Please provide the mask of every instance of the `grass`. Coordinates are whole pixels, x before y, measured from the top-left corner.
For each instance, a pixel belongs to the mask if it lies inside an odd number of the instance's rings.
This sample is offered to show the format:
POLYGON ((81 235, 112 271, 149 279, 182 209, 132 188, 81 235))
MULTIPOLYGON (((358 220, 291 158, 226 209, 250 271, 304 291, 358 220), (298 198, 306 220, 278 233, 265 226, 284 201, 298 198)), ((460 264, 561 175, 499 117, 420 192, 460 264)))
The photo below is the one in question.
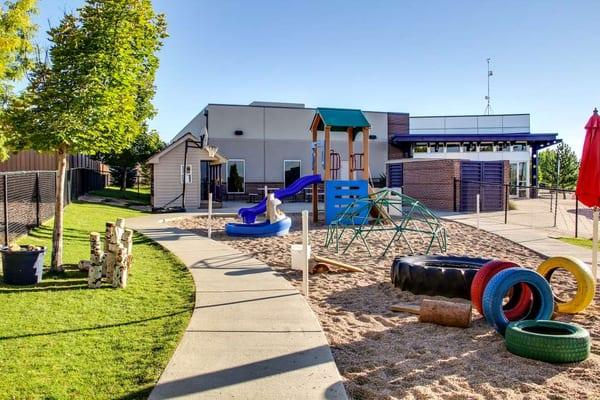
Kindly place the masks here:
POLYGON ((562 237, 560 240, 567 243, 591 249, 592 247, 592 241, 591 239, 577 238, 571 238, 562 237))
MULTIPOLYGON (((147 397, 172 354, 190 318, 194 300, 194 288, 191 276, 183 264, 172 255, 141 235, 134 235, 134 259, 127 289, 114 289, 105 283, 101 289, 87 289, 86 274, 79 272, 75 266, 68 267, 65 273, 57 275, 45 274, 42 283, 35 286, 19 287, 0 284, 0 399, 142 399, 147 397)), ((105 221, 113 221, 118 217, 136 217, 143 213, 123 208, 101 204, 73 203, 65 209, 64 262, 72 264, 89 257, 88 232, 103 231, 105 221)), ((18 242, 49 246, 51 238, 51 222, 33 231, 18 242)), ((50 261, 47 253, 46 264, 50 261)))
POLYGON ((150 204, 150 187, 146 186, 140 186, 140 192, 138 193, 137 186, 133 188, 129 188, 125 191, 121 191, 119 187, 113 186, 108 186, 101 190, 91 191, 90 194, 102 197, 118 199, 122 200, 126 200, 130 202, 142 205, 146 205, 150 204))

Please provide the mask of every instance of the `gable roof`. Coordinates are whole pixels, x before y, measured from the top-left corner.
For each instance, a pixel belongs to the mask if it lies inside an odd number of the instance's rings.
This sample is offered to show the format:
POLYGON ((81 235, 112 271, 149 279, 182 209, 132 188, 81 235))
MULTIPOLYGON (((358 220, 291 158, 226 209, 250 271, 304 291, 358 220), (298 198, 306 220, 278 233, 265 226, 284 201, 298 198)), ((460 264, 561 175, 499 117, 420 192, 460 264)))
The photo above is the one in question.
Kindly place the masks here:
POLYGON ((324 126, 329 126, 332 131, 347 131, 348 128, 352 128, 354 136, 355 135, 366 127, 370 128, 370 124, 361 110, 357 109, 324 108, 323 108, 319 107, 316 109, 311 128, 316 122, 318 130, 324 130, 324 126))
MULTIPOLYGON (((161 156, 162 157, 181 144, 188 140, 192 140, 198 143, 198 138, 189 131, 178 139, 170 143, 166 148, 150 157, 146 162, 150 164, 158 164, 161 156)), ((212 158, 208 156, 208 152, 204 146, 201 148, 193 147, 206 153, 207 159, 211 160, 215 163, 225 163, 228 159, 217 152, 212 158)))

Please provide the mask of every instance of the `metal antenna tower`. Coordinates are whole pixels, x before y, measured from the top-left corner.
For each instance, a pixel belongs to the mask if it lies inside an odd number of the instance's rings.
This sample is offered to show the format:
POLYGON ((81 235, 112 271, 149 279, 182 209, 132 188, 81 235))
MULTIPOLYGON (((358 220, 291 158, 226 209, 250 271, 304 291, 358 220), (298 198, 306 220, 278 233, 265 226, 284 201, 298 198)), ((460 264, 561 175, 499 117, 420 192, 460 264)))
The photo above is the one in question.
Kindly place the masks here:
POLYGON ((493 75, 493 71, 490 68, 490 63, 491 59, 487 57, 486 62, 487 60, 487 94, 485 97, 486 102, 487 100, 487 104, 484 113, 485 115, 489 115, 493 113, 493 110, 491 106, 490 87, 490 79, 493 75))

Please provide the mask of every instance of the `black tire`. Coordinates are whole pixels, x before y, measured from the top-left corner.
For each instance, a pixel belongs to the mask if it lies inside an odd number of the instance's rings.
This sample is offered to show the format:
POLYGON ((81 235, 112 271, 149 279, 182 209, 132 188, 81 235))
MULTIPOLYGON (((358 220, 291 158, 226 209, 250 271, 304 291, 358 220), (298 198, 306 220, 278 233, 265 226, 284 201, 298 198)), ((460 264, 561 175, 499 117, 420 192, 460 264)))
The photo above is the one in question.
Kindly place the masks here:
POLYGON ((466 257, 440 256, 409 256, 409 257, 396 257, 391 268, 391 279, 393 284, 402 290, 406 290, 416 294, 462 298, 470 300, 470 290, 473 279, 478 270, 486 263, 491 260, 487 259, 466 257))
POLYGON ((505 340, 508 351, 522 357, 553 363, 563 363, 578 362, 587 359, 590 353, 590 339, 589 332, 580 326, 575 324, 545 320, 524 320, 509 324, 506 331, 505 340))

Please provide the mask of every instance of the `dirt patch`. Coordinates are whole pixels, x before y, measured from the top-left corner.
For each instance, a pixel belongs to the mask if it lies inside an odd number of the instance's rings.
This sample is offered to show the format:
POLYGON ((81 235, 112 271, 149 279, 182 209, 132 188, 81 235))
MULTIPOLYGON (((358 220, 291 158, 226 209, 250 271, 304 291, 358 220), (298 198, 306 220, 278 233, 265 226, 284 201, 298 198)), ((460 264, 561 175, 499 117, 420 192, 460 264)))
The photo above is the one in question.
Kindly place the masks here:
MULTIPOLYGON (((343 255, 324 247, 326 225, 311 225, 310 239, 314 253, 365 268, 365 273, 328 273, 313 275, 310 279, 310 305, 319 318, 350 396, 356 399, 429 399, 433 398, 456 399, 499 399, 516 398, 539 399, 573 399, 596 398, 600 395, 600 311, 597 294, 593 304, 585 312, 573 316, 559 315, 556 319, 579 323, 588 329, 592 337, 592 357, 578 364, 554 365, 514 356, 505 349, 503 338, 489 327, 475 310, 472 328, 462 329, 419 323, 414 315, 389 311, 389 305, 398 302, 419 303, 424 296, 417 296, 394 287, 390 282, 389 271, 394 255, 409 255, 408 247, 400 241, 384 256, 380 256, 389 239, 385 233, 374 234, 368 238, 373 256, 369 257, 363 246, 355 244, 343 255)), ((448 238, 448 255, 507 259, 529 268, 536 268, 542 260, 538 254, 498 236, 454 222, 445 221, 448 238)), ((255 239, 231 238, 224 234, 223 226, 234 218, 213 218, 213 237, 253 256, 271 266, 299 288, 302 274, 291 269, 290 244, 301 243, 299 216, 293 216, 292 230, 288 236, 255 239)), ((573 282, 568 274, 556 273, 552 280, 553 288, 558 296, 566 298, 573 289, 573 282)), ((180 227, 206 236, 206 218, 199 217, 173 222, 180 227)), ((408 235, 417 253, 426 247, 417 235, 408 235)))

